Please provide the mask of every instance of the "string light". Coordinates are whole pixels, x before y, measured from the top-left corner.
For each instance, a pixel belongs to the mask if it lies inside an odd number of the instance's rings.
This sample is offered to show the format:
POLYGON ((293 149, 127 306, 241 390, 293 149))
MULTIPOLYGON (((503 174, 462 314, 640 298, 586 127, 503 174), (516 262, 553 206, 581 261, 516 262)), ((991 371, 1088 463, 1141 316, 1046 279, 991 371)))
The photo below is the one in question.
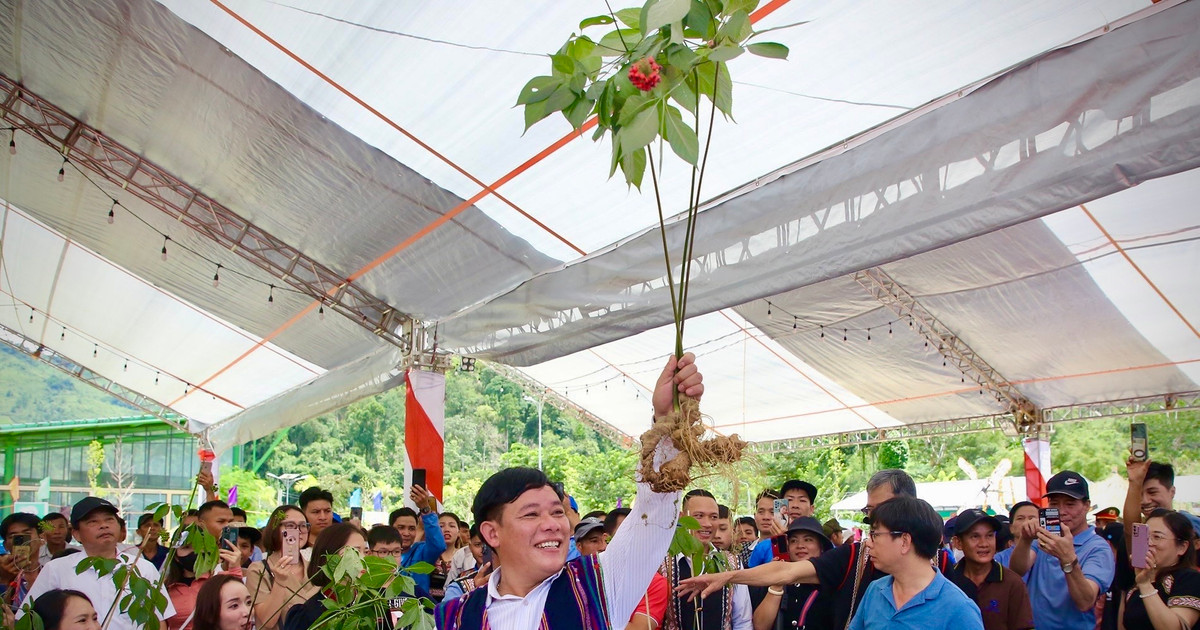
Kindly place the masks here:
POLYGON ((319 314, 319 320, 323 321, 325 318, 323 304, 319 307, 318 316, 319 314))
POLYGON ((161 250, 161 259, 164 261, 168 261, 167 243, 170 239, 169 235, 164 235, 164 239, 163 244, 161 250))
POLYGON ((848 329, 844 329, 843 340, 844 342, 848 341, 848 329))
POLYGON ((125 359, 123 367, 123 372, 127 371, 128 367, 128 359, 125 359))
POLYGON ((822 324, 820 327, 820 338, 824 339, 825 338, 824 327, 822 324))
POLYGON ((59 170, 57 176, 57 182, 63 182, 65 177, 65 166, 67 162, 67 158, 64 156, 62 165, 59 170))
POLYGON ((866 336, 867 341, 871 341, 871 329, 867 327, 866 336))
POLYGON ((156 386, 159 384, 159 376, 160 374, 157 370, 154 382, 156 386))
POLYGON ((118 204, 117 199, 112 199, 112 205, 108 213, 107 220, 108 224, 113 224, 115 220, 115 208, 118 204))
POLYGON ((793 316, 793 330, 796 330, 798 327, 798 320, 796 316, 793 316))
POLYGON ((271 284, 269 286, 269 294, 267 302, 270 304, 274 303, 273 295, 273 291, 275 287, 275 285, 271 284))
POLYGON ((29 319, 29 323, 33 324, 34 320, 35 311, 31 308, 31 313, 29 319))
POLYGON ((94 344, 93 354, 93 358, 96 358, 98 353, 98 344, 94 344))
POLYGON ((9 151, 10 155, 16 155, 17 149, 15 143, 15 127, 10 129, 11 134, 10 136, 9 151))
POLYGON ((888 331, 889 337, 893 337, 893 333, 892 322, 888 322, 888 331))
POLYGON ((64 326, 60 335, 60 341, 64 341, 65 339, 66 328, 64 326))
POLYGON ((218 288, 220 280, 219 276, 219 272, 222 266, 218 263, 214 274, 212 284, 213 288, 218 288))

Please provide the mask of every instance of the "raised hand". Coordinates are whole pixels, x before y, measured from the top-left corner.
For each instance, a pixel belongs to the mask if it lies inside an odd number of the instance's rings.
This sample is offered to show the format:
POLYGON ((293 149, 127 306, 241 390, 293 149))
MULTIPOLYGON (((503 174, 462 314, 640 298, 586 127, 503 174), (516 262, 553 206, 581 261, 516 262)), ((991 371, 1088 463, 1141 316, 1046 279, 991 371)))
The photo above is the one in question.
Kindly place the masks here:
POLYGON ((699 399, 704 392, 703 379, 696 366, 694 354, 689 352, 677 360, 674 355, 670 355, 665 366, 656 383, 653 395, 654 417, 663 417, 670 413, 673 407, 674 399, 674 394, 676 390, 693 398, 699 399))

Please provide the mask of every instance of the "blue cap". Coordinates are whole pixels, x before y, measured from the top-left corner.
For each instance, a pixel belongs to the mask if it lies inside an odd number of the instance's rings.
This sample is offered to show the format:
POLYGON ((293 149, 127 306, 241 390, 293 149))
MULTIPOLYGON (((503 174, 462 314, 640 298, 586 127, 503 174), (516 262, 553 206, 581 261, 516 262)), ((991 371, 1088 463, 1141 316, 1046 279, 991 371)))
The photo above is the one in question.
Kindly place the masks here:
POLYGON ((577 514, 579 510, 577 502, 573 496, 568 496, 570 506, 577 514))

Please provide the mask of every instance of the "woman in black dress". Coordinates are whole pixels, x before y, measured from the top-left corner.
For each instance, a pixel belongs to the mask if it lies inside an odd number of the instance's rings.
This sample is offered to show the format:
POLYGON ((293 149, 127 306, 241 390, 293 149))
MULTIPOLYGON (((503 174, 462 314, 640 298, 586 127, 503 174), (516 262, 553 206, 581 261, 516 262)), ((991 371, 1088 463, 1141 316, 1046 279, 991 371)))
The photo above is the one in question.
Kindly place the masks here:
MULTIPOLYGON (((814 584, 798 585, 777 585, 767 589, 751 588, 751 597, 754 607, 753 626, 757 630, 834 630, 832 617, 833 601, 814 584)), ((831 549, 833 545, 825 535, 821 524, 811 516, 794 519, 787 529, 788 559, 793 562, 814 558, 831 549)), ((772 540, 764 544, 773 544, 772 540)))
POLYGON ((1135 587, 1127 593, 1121 608, 1120 630, 1177 630, 1192 628, 1200 618, 1200 571, 1196 570, 1193 543, 1195 533, 1187 517, 1173 511, 1160 509, 1154 511, 1148 520, 1150 543, 1146 559, 1146 568, 1135 570, 1135 587))

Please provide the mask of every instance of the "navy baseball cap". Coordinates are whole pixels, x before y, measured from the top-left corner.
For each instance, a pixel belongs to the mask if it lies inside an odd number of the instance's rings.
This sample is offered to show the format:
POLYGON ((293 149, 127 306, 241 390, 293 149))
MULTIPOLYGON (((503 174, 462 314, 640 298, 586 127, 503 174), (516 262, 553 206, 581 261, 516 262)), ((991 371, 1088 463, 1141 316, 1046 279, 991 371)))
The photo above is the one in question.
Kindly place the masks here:
POLYGON ((1088 482, 1079 473, 1067 470, 1060 472, 1049 479, 1046 484, 1045 495, 1062 494, 1080 500, 1089 500, 1089 491, 1088 482))
POLYGON ((76 503, 71 510, 70 521, 72 527, 78 527, 79 522, 93 512, 100 510, 108 511, 115 516, 119 516, 119 510, 110 502, 102 498, 88 496, 76 503))
POLYGON ((963 511, 956 516, 952 535, 961 536, 968 532, 976 524, 982 522, 989 524, 995 531, 1000 531, 1002 523, 998 519, 977 508, 972 508, 963 511))

